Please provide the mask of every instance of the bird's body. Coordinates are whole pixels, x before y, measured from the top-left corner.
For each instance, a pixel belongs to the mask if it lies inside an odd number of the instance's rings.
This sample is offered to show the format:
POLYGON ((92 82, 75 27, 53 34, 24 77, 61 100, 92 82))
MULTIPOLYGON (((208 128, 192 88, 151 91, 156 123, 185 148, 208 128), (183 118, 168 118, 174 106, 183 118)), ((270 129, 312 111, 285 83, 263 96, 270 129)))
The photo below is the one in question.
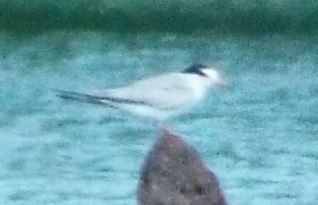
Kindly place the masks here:
MULTIPOLYGON (((162 121, 164 121, 171 117, 175 116, 187 110, 202 99, 205 94, 213 85, 210 78, 203 73, 199 73, 190 69, 194 66, 202 66, 200 65, 194 65, 182 73, 169 73, 137 81, 127 86, 96 91, 89 95, 66 91, 59 91, 58 96, 65 99, 70 99, 85 102, 107 105, 125 110, 138 115, 162 121)), ((213 76, 215 82, 221 83, 219 76, 213 76)), ((213 74, 217 75, 217 73, 213 69, 213 74)))

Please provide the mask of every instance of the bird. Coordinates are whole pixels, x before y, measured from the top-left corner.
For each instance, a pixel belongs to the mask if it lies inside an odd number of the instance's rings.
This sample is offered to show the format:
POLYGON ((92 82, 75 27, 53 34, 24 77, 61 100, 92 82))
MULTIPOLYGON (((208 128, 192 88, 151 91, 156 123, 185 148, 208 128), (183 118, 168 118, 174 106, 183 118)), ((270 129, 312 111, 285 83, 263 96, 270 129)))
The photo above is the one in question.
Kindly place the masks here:
POLYGON ((108 106, 121 109, 145 118, 149 118, 159 122, 165 122, 169 119, 185 113, 199 102, 203 100, 209 90, 213 88, 226 85, 226 81, 221 76, 217 70, 204 64, 196 63, 179 72, 171 72, 144 79, 139 80, 125 86, 105 89, 87 93, 81 93, 72 91, 56 90, 57 96, 63 99, 108 106))

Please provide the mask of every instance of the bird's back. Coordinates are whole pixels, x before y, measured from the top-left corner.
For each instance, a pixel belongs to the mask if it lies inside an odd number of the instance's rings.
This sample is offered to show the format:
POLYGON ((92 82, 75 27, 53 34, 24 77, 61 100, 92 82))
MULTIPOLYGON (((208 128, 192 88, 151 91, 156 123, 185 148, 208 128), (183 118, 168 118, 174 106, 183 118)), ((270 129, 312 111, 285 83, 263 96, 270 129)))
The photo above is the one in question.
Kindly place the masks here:
POLYGON ((143 102, 148 105, 160 109, 174 109, 192 102, 194 93, 191 86, 188 81, 187 77, 178 73, 171 73, 167 75, 161 75, 136 82, 128 86, 117 88, 105 90, 101 92, 97 92, 98 95, 119 98, 131 99, 135 101, 139 101, 143 102))

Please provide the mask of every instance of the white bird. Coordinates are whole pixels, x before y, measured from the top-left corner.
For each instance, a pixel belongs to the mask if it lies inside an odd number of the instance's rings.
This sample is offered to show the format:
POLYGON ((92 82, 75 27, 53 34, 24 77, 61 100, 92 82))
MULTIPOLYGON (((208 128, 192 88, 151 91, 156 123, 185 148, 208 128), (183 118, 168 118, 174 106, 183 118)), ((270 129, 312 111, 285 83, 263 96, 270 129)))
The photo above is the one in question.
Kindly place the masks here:
POLYGON ((201 100, 203 99, 209 89, 214 87, 221 86, 226 84, 217 71, 212 68, 202 64, 194 64, 183 71, 164 74, 146 79, 137 81, 127 86, 97 91, 90 94, 83 94, 75 92, 58 90, 58 96, 64 99, 68 99, 73 100, 90 103, 105 105, 122 109, 141 116, 150 118, 158 121, 163 122, 170 118, 180 114, 186 111, 201 100))

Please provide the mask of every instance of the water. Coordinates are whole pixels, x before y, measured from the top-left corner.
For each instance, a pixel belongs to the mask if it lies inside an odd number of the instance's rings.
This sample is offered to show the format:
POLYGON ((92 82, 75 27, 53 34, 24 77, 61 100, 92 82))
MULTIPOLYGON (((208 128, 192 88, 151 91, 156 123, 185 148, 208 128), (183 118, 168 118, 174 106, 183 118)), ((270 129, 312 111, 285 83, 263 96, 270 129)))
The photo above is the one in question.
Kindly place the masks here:
POLYGON ((208 33, 189 35, 151 32, 140 34, 124 34, 77 30, 70 31, 53 30, 31 35, 14 35, 8 32, 0 32, 0 204, 98 204, 125 205, 136 204, 135 195, 140 168, 145 156, 157 137, 152 124, 109 108, 67 102, 57 99, 50 90, 54 88, 81 91, 93 90, 99 88, 122 85, 127 82, 169 71, 180 70, 194 62, 204 62, 219 68, 226 77, 230 85, 226 90, 214 90, 205 101, 190 113, 173 120, 171 124, 178 132, 183 134, 187 142, 196 147, 210 168, 217 174, 230 204, 242 205, 293 204, 317 204, 318 176, 318 115, 317 38, 312 36, 288 36, 272 35, 257 37, 212 35, 208 33))

